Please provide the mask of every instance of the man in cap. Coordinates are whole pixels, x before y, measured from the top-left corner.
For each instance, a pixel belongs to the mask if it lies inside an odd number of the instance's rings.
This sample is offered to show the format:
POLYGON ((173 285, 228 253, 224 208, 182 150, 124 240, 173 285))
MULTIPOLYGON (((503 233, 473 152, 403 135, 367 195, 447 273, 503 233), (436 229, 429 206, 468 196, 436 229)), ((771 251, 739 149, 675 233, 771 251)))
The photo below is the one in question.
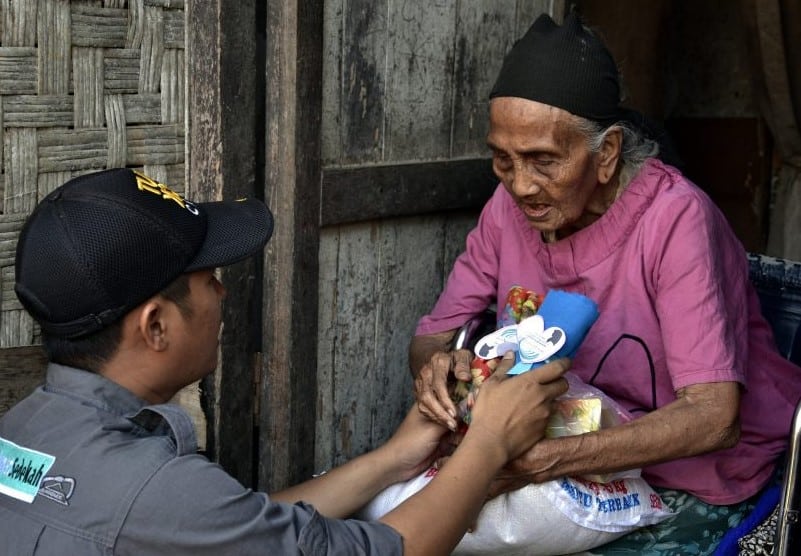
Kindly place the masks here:
POLYGON ((703 545, 699 553, 714 549, 724 531, 741 519, 774 475, 778 457, 785 448, 789 423, 801 394, 799 370, 777 353, 770 328, 761 315, 758 297, 749 282, 746 253, 720 211, 709 198, 674 167, 659 159, 664 137, 640 115, 622 107, 617 66, 606 46, 571 12, 561 26, 543 14, 508 53, 490 95, 490 127, 487 140, 500 184, 485 207, 432 312, 421 319, 409 349, 417 399, 425 414, 454 429, 456 412, 448 392, 448 377, 468 381, 471 353, 448 348, 458 329, 495 302, 502 317, 504 300, 513 285, 545 295, 552 288, 582 293, 598 303, 600 315, 575 356, 571 367, 578 377, 602 390, 636 417, 624 425, 578 436, 543 440, 503 471, 509 482, 496 490, 553 480, 566 475, 600 474, 638 468, 680 517, 663 522, 661 531, 639 537, 633 544, 618 543, 622 554, 642 551, 648 538, 653 542, 677 539, 703 545))
POLYGON ((443 554, 449 552, 476 517, 496 471, 542 436, 551 400, 567 388, 560 378, 568 363, 558 361, 542 374, 494 382, 477 405, 476 426, 450 464, 424 491, 377 522, 336 519, 349 516, 389 484, 416 476, 432 461, 443 429, 413 409, 387 444, 311 481, 269 496, 246 489, 216 465, 197 454, 193 424, 181 407, 168 403, 179 390, 216 369, 223 289, 213 269, 233 263, 260 251, 271 235, 274 220, 266 206, 257 200, 195 204, 147 176, 129 169, 112 169, 75 178, 48 195, 28 218, 17 245, 15 292, 39 324, 50 362, 43 385, 0 418, 0 553, 13 555, 167 554, 171 555, 286 554, 443 554), (462 488, 468 473, 473 489, 462 488))

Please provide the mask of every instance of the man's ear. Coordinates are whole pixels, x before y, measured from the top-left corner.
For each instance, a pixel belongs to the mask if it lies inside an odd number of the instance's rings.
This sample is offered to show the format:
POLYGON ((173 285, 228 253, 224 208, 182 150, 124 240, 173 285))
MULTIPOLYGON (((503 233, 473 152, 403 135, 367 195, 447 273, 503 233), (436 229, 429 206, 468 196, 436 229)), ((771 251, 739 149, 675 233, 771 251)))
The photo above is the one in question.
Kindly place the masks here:
POLYGON ((141 308, 137 324, 138 331, 146 345, 151 349, 155 351, 164 351, 168 345, 168 341, 167 334, 168 330, 167 313, 165 309, 163 301, 157 298, 152 298, 145 302, 141 308))
POLYGON ((603 184, 609 183, 615 174, 617 169, 623 142, 623 131, 618 127, 611 127, 605 135, 599 151, 599 163, 597 171, 598 181, 603 184))

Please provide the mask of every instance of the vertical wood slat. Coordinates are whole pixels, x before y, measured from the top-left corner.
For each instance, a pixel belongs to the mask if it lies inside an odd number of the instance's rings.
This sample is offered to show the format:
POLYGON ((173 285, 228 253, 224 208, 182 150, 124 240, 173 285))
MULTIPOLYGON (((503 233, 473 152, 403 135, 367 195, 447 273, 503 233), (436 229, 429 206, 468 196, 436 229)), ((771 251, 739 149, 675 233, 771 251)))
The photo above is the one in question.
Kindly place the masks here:
POLYGON ((105 98, 105 119, 108 132, 108 163, 109 167, 117 167, 125 165, 127 153, 127 139, 124 106, 122 95, 107 95, 105 98))
POLYGON ((7 46, 34 46, 36 39, 36 33, 38 2, 9 1, 5 0, 3 4, 4 17, 0 29, 0 44, 7 46))
POLYGON ((387 25, 391 31, 388 36, 386 105, 385 160, 415 160, 448 157, 450 150, 450 115, 452 110, 454 50, 453 38, 458 2, 436 3, 392 3, 387 25))
POLYGON ((103 126, 104 110, 103 53, 101 49, 85 47, 74 47, 73 52, 74 99, 74 128, 98 128, 103 126))
POLYGON ((335 323, 335 339, 331 347, 333 357, 330 387, 337 405, 332 414, 333 422, 327 424, 330 430, 321 433, 333 434, 333 446, 334 464, 340 464, 365 450, 372 440, 371 434, 374 393, 379 370, 375 364, 375 351, 378 340, 375 320, 380 311, 380 304, 391 301, 377 299, 376 282, 381 260, 379 249, 372 248, 381 228, 380 223, 370 223, 359 227, 339 238, 337 288, 347 294, 337 297, 337 313, 335 323), (363 364, 354 364, 352 353, 361 353, 363 364))
POLYGON ((320 252, 320 289, 321 305, 319 330, 318 405, 316 468, 322 470, 341 464, 385 442, 401 421, 411 403, 411 381, 407 361, 407 347, 418 318, 432 307, 456 256, 463 248, 465 235, 475 224, 475 212, 458 212, 446 218, 439 216, 416 217, 347 225, 323 230, 320 252), (335 282, 325 276, 336 276, 335 282))
POLYGON ((319 232, 317 225, 319 214, 321 89, 323 9, 322 4, 294 1, 267 4, 266 53, 266 200, 276 214, 276 228, 267 250, 264 266, 263 356, 261 382, 264 386, 261 404, 261 432, 259 486, 269 491, 309 478, 314 471, 314 444, 316 410, 317 288, 319 232))
POLYGON ((333 425, 338 419, 337 396, 334 391, 337 380, 336 348, 339 342, 338 316, 340 314, 336 292, 338 287, 338 265, 341 235, 337 228, 320 229, 318 270, 319 274, 318 287, 319 301, 317 333, 318 339, 317 381, 318 385, 316 402, 317 412, 317 424, 315 434, 314 468, 318 472, 328 469, 340 461, 338 450, 339 437, 333 425))
POLYGON ((144 33, 141 49, 139 93, 151 93, 158 92, 161 84, 161 64, 164 53, 163 38, 163 27, 162 10, 156 7, 147 6, 145 10, 145 18, 144 33))
POLYGON ((68 3, 54 0, 39 1, 39 16, 37 22, 37 61, 39 69, 38 94, 51 94, 66 95, 69 91, 71 45, 70 44, 70 12, 68 3))
POLYGON ((37 133, 35 129, 23 128, 14 128, 5 131, 5 164, 4 213, 29 213, 35 205, 37 184, 38 162, 36 154, 37 150, 37 133))
MULTIPOLYGON (((257 37, 263 29, 263 15, 258 11, 259 1, 245 0, 232 4, 221 0, 188 3, 188 13, 186 67, 190 78, 186 92, 178 82, 171 82, 172 105, 177 108, 179 98, 184 94, 191 109, 188 113, 188 140, 190 153, 187 184, 194 197, 208 200, 261 196, 263 187, 257 175, 258 145, 262 144, 255 124, 259 119, 263 108, 257 104, 256 90, 263 85, 263 70, 259 63, 257 37)), ((254 421, 254 395, 253 386, 260 345, 260 267, 255 257, 220 270, 221 279, 228 292, 224 304, 224 327, 222 332, 219 368, 203 382, 204 405, 210 417, 207 428, 208 454, 245 485, 255 486, 254 421)), ((167 55, 164 63, 182 63, 180 59, 173 60, 167 55)), ((173 112, 171 117, 181 119, 183 115, 173 112)))
POLYGON ((325 114, 323 118, 323 159, 325 163, 380 162, 383 155, 384 133, 384 100, 386 69, 386 47, 388 1, 384 0, 352 0, 347 2, 325 1, 325 63, 332 71, 329 78, 324 80, 323 103, 325 114))
POLYGON ((509 18, 507 14, 515 12, 517 0, 498 0, 490 2, 461 2, 457 20, 455 41, 456 47, 454 74, 454 96, 452 118, 451 157, 488 156, 484 142, 488 129, 488 96, 506 53, 517 38, 517 18, 509 18))

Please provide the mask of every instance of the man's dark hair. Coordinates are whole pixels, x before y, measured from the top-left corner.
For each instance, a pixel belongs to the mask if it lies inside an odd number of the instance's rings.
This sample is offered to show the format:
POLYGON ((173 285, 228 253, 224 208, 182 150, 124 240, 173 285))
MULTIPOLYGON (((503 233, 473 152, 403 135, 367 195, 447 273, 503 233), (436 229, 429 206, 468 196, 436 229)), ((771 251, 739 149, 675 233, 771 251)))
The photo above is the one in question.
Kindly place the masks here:
MULTIPOLYGON (((119 319, 105 328, 89 335, 75 339, 67 339, 42 332, 42 337, 44 348, 50 361, 63 365, 82 369, 97 373, 102 366, 114 355, 118 348, 121 339, 123 319, 119 319)), ((174 303, 184 318, 191 316, 192 311, 188 301, 190 291, 188 274, 182 274, 157 294, 174 303)))

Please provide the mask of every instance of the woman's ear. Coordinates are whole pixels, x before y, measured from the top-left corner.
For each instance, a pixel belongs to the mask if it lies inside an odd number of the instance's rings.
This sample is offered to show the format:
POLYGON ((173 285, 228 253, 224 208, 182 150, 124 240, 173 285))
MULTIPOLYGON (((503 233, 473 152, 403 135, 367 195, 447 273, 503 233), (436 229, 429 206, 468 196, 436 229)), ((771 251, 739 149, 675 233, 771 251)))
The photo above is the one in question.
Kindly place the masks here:
POLYGON ((623 137, 623 132, 621 128, 617 127, 611 127, 605 135, 599 151, 599 163, 597 171, 597 176, 599 183, 606 184, 612 179, 616 172, 622 147, 623 137))
POLYGON ((150 298, 141 308, 138 320, 138 325, 137 329, 145 344, 151 349, 155 351, 164 351, 168 345, 167 333, 169 329, 167 315, 162 301, 157 298, 150 298))

